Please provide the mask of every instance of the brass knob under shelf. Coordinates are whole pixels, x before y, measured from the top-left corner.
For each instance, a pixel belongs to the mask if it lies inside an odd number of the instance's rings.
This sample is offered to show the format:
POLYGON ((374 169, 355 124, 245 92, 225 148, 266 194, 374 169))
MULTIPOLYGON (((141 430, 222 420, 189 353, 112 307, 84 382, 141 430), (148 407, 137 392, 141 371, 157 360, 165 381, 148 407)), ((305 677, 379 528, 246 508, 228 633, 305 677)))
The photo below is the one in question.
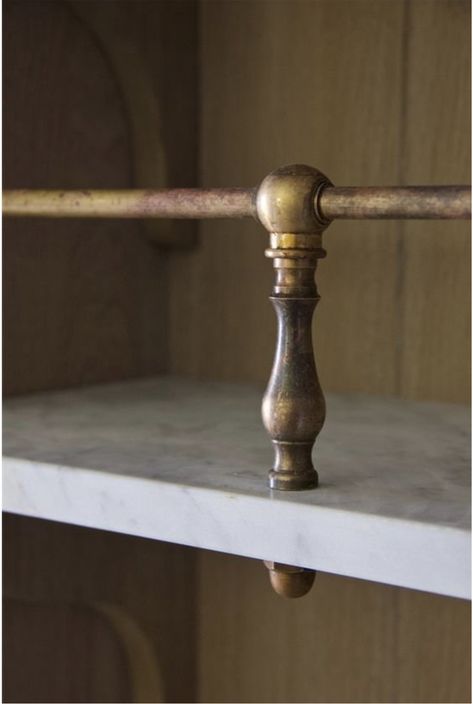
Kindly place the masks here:
POLYGON ((288 598, 299 598, 307 594, 310 590, 314 582, 317 573, 313 570, 292 566, 272 561, 263 561, 269 572, 270 582, 275 592, 279 595, 288 598))

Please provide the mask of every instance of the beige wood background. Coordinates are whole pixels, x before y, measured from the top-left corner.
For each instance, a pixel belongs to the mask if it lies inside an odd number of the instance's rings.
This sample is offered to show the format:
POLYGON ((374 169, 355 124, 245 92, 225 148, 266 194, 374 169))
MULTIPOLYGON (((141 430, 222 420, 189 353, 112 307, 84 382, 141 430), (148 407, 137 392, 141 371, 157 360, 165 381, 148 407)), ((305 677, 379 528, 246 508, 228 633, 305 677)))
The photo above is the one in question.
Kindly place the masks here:
MULTIPOLYGON (((320 167, 336 184, 469 183, 469 3, 465 0, 224 0, 195 2, 100 1, 100 7, 120 29, 126 26, 156 80, 154 89, 165 107, 162 124, 173 184, 252 185, 280 164, 301 161, 320 167)), ((288 603, 273 595, 260 562, 16 517, 6 520, 5 590, 9 599, 89 602, 97 599, 120 606, 152 642, 168 701, 469 702, 469 603, 321 573, 309 597, 288 603)), ((274 348, 275 322, 267 297, 272 281, 271 263, 264 258, 266 235, 254 222, 214 222, 201 225, 199 249, 165 254, 150 247, 140 223, 41 223, 7 222, 4 233, 4 388, 14 393, 145 375, 165 370, 201 377, 267 382, 274 348)), ((328 256, 319 266, 318 282, 322 296, 314 325, 319 372, 324 389, 398 395, 463 403, 469 399, 469 228, 463 223, 346 223, 334 223, 324 237, 328 256)), ((64 2, 11 0, 5 3, 5 186, 129 186, 134 171, 127 118, 112 71, 91 35, 64 2)), ((68 608, 54 621, 73 635, 83 628, 99 653, 106 682, 88 681, 67 695, 128 700, 130 683, 120 670, 123 654, 115 638, 99 623, 68 608)), ((24 633, 25 614, 14 607, 11 626, 24 633)), ((63 666, 72 667, 70 653, 63 653, 63 666)))
MULTIPOLYGON (((470 35, 469 3, 462 0, 284 0, 207 2, 201 3, 201 178, 204 185, 251 185, 281 163, 305 162, 319 167, 338 185, 425 183, 468 183, 470 179, 470 35)), ((470 701, 469 603, 322 574, 314 590, 305 600, 287 604, 271 594, 262 565, 230 556, 202 552, 199 564, 199 698, 207 702, 313 702, 470 701)), ((318 278, 321 299, 315 321, 316 354, 323 388, 334 391, 353 391, 464 403, 469 400, 470 239, 467 223, 333 223, 324 236, 328 257, 320 264, 318 278)), ((255 223, 202 222, 200 250, 172 260, 170 282, 171 370, 200 377, 267 382, 276 337, 273 312, 266 298, 272 278, 270 263, 263 257, 266 235, 255 223)))
POLYGON ((81 605, 58 601, 31 601, 4 597, 4 621, 3 626, 4 640, 7 645, 3 665, 3 701, 40 702, 84 702, 94 700, 102 702, 123 702, 123 693, 128 692, 127 702, 132 696, 126 659, 115 634, 104 619, 91 608, 81 605), (18 661, 23 663, 23 669, 17 666, 18 661), (96 667, 96 663, 101 663, 101 668, 96 667))
MULTIPOLYGON (((167 268, 166 255, 151 245, 142 221, 6 220, 4 228, 4 391, 8 394, 114 380, 164 371, 167 362, 166 305, 167 268)), ((10 0, 4 3, 4 188, 123 188, 132 186, 138 156, 132 147, 129 113, 105 45, 98 39, 91 25, 76 14, 74 4, 47 0, 10 0)), ((197 157, 197 67, 195 59, 197 42, 196 7, 194 2, 119 1, 91 3, 112 30, 124 34, 136 57, 148 70, 150 89, 162 111, 160 128, 166 149, 169 185, 195 185, 197 157)))
POLYGON ((64 702, 138 701, 143 702, 189 702, 194 700, 196 688, 195 629, 195 555, 191 548, 19 516, 5 515, 4 520, 4 555, 3 594, 6 599, 5 609, 8 613, 4 635, 3 701, 64 702), (104 623, 105 607, 114 607, 134 625, 135 637, 129 628, 117 628, 114 622, 104 623), (150 644, 145 651, 137 642, 136 631, 150 644), (37 664, 49 657, 52 663, 40 669, 37 664), (28 633, 25 626, 29 618, 33 621, 28 633), (35 649, 42 653, 34 658, 35 649), (22 649, 21 640, 28 638, 22 649), (38 608, 30 614, 33 604, 38 608), (26 676, 30 683, 21 682, 26 676))
MULTIPOLYGON (((195 689, 195 553, 184 548, 9 515, 4 522, 4 580, 5 608, 3 701, 159 701, 153 682, 160 672, 166 701, 193 701, 195 689), (136 637, 120 635, 90 609, 97 600, 118 609, 134 624, 134 631, 150 642, 148 675, 144 663, 135 675, 138 685, 133 687, 133 658, 125 650, 137 651, 136 637)), ((4 347, 3 392, 11 394, 114 380, 162 372, 167 365, 167 254, 152 246, 142 223, 131 221, 21 221, 5 221, 3 233, 4 347)), ((99 188, 132 187, 138 153, 132 149, 129 115, 105 47, 68 2, 43 0, 9 0, 4 3, 4 187, 99 188)), ((119 1, 91 3, 117 35, 124 32, 137 60, 147 66, 151 92, 163 109, 160 127, 167 152, 169 185, 195 185, 197 156, 197 7, 192 2, 119 1)))
POLYGON ((208 702, 469 702, 470 662, 469 635, 469 606, 466 602, 327 574, 318 574, 313 590, 303 599, 291 601, 283 600, 272 592, 260 562, 207 552, 199 565, 201 610, 198 615, 199 701, 208 702))

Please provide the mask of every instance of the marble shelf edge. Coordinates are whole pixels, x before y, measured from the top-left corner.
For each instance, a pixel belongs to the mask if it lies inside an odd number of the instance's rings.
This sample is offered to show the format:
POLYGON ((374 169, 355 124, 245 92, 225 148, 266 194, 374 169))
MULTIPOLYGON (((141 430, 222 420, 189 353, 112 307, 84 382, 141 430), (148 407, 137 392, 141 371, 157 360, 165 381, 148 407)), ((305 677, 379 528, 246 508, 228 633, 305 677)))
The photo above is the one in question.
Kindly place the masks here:
POLYGON ((3 460, 3 511, 14 513, 259 559, 272 559, 322 571, 455 597, 470 599, 470 572, 471 536, 468 530, 425 522, 271 499, 267 496, 253 496, 224 490, 192 486, 138 476, 112 474, 108 472, 5 456, 3 460))

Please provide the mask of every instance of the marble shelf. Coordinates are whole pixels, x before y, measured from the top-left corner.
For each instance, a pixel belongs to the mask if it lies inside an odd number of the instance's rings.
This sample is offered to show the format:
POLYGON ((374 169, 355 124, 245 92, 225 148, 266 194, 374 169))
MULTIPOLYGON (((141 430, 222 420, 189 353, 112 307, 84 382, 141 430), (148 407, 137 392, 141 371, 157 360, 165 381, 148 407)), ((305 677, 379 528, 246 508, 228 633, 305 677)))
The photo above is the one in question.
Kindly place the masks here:
POLYGON ((273 452, 259 417, 262 388, 164 377, 19 397, 4 402, 3 507, 5 511, 263 559, 270 559, 329 572, 469 599, 470 595, 470 426, 469 409, 454 405, 421 403, 358 395, 327 395, 327 421, 317 444, 315 458, 321 481, 319 490, 291 493, 271 492, 265 484, 273 452))

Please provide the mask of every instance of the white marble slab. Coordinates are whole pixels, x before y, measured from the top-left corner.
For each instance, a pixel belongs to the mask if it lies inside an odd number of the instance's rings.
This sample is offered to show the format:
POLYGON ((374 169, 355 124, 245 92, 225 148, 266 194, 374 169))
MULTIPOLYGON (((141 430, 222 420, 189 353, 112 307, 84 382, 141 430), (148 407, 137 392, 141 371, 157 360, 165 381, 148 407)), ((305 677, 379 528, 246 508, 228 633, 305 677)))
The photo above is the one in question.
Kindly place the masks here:
POLYGON ((466 407, 440 404, 427 404, 363 396, 327 396, 327 422, 317 443, 315 458, 321 481, 320 489, 294 493, 270 492, 265 483, 273 451, 261 423, 259 409, 262 389, 249 386, 200 382, 170 377, 157 378, 9 399, 4 404, 3 507, 7 511, 263 559, 272 559, 315 569, 465 598, 470 597, 470 417, 466 407))

